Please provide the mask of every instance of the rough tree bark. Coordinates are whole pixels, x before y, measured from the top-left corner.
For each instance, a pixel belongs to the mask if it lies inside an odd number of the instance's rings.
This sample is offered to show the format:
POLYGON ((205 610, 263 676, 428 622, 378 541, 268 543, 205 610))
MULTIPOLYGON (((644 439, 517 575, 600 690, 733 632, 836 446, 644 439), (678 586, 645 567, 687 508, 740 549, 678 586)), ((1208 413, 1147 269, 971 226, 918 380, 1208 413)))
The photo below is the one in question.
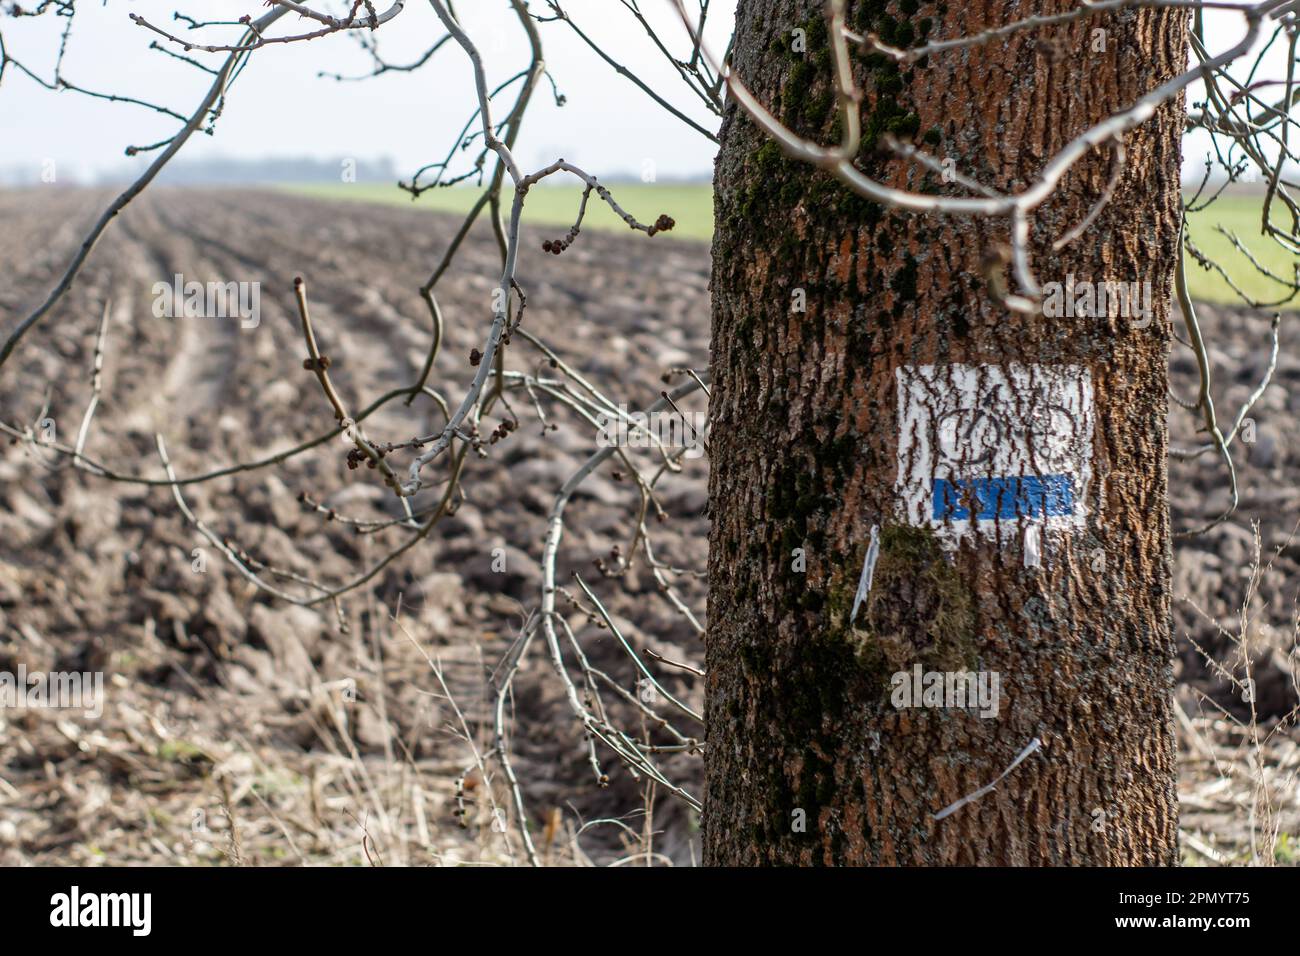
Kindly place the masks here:
MULTIPOLYGON (((1166 358, 1179 219, 1181 100, 1125 138, 1128 162, 1112 202, 1084 236, 1055 254, 1051 242, 1081 220, 1104 189, 1112 159, 1098 150, 1077 167, 1036 217, 1031 252, 1040 281, 1151 282, 1152 319, 1027 317, 998 306, 985 280, 987 254, 1007 240, 1007 223, 895 213, 856 197, 825 175, 785 158, 732 103, 725 119, 717 166, 713 268, 710 606, 707 642, 707 770, 704 853, 709 864, 833 864, 1172 865, 1178 862, 1170 611, 1170 537, 1166 493, 1166 358), (1011 441, 1077 441, 1062 491, 1041 461, 1022 462, 1018 504, 965 536, 954 530, 962 507, 985 510, 1002 477, 972 449, 1011 441), (988 720, 966 708, 896 708, 892 676, 921 664, 923 671, 985 671, 1000 675, 1001 708, 988 720), (956 476, 994 480, 951 485, 952 507, 903 501, 919 445, 945 446, 957 428, 956 476), (986 794, 937 821, 937 812, 996 779, 1035 737, 1043 744, 986 794), (879 527, 879 554, 869 595, 850 620, 874 525, 879 527), (935 400, 899 428, 905 384, 918 378, 935 400), (1040 567, 1026 557, 1026 530, 1064 512, 1041 533, 1040 567), (1070 401, 1040 379, 1064 373, 1070 401)), ((882 57, 853 53, 866 133, 859 165, 894 185, 956 195, 958 188, 880 153, 883 133, 907 137, 996 189, 1022 188, 1065 141, 1186 67, 1187 14, 1175 11, 1132 11, 1089 18, 898 68, 882 57)), ((838 139, 822 4, 808 0, 740 0, 734 58, 739 77, 795 131, 829 144, 838 139)), ((848 25, 899 45, 969 33, 1028 15, 1071 8, 1071 2, 869 0, 850 5, 848 25)))

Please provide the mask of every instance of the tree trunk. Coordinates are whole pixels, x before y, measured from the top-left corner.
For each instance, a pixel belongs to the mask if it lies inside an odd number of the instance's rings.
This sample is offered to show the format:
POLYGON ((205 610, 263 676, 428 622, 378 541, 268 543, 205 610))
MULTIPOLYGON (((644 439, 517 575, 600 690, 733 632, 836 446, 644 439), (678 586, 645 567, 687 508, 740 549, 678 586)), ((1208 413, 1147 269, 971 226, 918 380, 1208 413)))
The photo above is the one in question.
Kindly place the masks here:
MULTIPOLYGON (((896 213, 859 198, 827 176, 786 157, 731 103, 717 163, 713 262, 710 600, 707 645, 707 769, 704 853, 707 864, 1175 865, 1178 860, 1166 455, 1166 359, 1180 212, 1181 99, 1124 138, 1128 161, 1111 202, 1081 238, 1055 253, 1051 242, 1082 220, 1107 186, 1110 150, 1093 151, 1034 217, 1031 261, 1041 283, 1151 283, 1150 316, 1049 317, 1008 312, 988 290, 985 256, 1008 240, 1007 222, 896 213), (996 714, 952 697, 908 699, 912 689, 934 687, 931 674, 976 674, 1001 692, 996 714), (1036 738, 1041 743, 991 789, 940 818, 941 811, 995 781, 1036 738)), ((854 51, 866 135, 858 166, 893 185, 950 196, 967 192, 882 151, 880 136, 892 131, 997 190, 1022 189, 1068 140, 1186 67, 1187 13, 1169 10, 1111 13, 935 56, 913 68, 854 51)), ((828 145, 839 140, 822 4, 808 0, 740 0, 733 62, 740 78, 793 130, 828 145)), ((1074 3, 872 1, 850 5, 848 26, 902 46, 966 34, 1074 3)))

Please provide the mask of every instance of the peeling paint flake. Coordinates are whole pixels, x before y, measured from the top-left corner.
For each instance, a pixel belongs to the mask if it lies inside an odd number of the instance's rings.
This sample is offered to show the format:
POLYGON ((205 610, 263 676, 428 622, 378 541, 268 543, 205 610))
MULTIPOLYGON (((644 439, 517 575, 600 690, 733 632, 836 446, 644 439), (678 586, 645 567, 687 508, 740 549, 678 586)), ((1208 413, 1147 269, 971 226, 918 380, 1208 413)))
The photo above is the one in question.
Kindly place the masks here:
POLYGON ((869 543, 849 619, 851 625, 856 621, 858 610, 866 601, 869 596, 875 568, 879 555, 879 525, 873 525, 871 529, 869 543))

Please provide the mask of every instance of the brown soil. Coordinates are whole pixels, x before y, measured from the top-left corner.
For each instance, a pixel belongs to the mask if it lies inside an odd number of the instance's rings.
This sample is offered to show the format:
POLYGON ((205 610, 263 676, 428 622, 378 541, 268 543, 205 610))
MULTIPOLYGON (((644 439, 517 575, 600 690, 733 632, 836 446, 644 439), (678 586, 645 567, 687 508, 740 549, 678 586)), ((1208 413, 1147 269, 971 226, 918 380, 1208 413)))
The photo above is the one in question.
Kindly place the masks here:
MULTIPOLYGON (((186 521, 168 489, 104 480, 31 443, 14 441, 0 449, 0 670, 104 670, 108 704, 99 720, 74 711, 0 711, 0 864, 522 862, 514 817, 500 833, 490 807, 508 800, 499 774, 461 776, 491 744, 489 674, 539 601, 541 540, 556 491, 594 449, 593 427, 562 409, 546 409, 559 428, 543 432, 533 407, 514 401, 520 428, 466 468, 464 504, 417 547, 333 607, 298 609, 256 590, 186 521), (493 570, 495 548, 504 549, 505 572, 493 570)), ((161 432, 179 476, 272 455, 331 427, 331 412, 304 359, 291 279, 306 277, 318 336, 339 390, 353 409, 416 379, 429 345, 429 318, 416 292, 452 236, 458 221, 413 209, 329 204, 273 193, 156 190, 137 200, 112 227, 64 304, 22 346, 0 375, 0 422, 22 429, 53 418, 58 441, 74 442, 87 399, 98 318, 109 303, 103 394, 85 454, 123 473, 162 478, 153 435, 161 432), (155 318, 153 284, 178 274, 201 281, 261 283, 261 324, 244 330, 237 320, 155 318)), ((1250 805, 1265 781, 1281 832, 1300 834, 1296 734, 1277 723, 1296 706, 1295 606, 1300 577, 1300 452, 1293 420, 1300 407, 1300 339, 1286 326, 1275 383, 1255 410, 1255 442, 1237 449, 1243 506, 1230 524, 1176 545, 1175 622, 1182 640, 1178 696, 1185 712, 1180 787, 1187 862, 1244 862, 1252 852, 1250 805), (1262 770, 1252 769, 1251 709, 1226 675, 1243 676, 1234 635, 1250 581, 1256 520, 1264 554, 1249 618, 1256 699, 1262 770)), ((524 323, 584 375, 636 409, 657 399, 668 369, 708 365, 708 247, 669 239, 586 233, 560 258, 539 249, 554 231, 526 230, 518 279, 529 297, 524 323)), ((610 786, 598 787, 585 740, 539 643, 523 661, 510 702, 513 753, 539 848, 549 862, 691 862, 698 858, 697 819, 682 804, 635 779, 605 751, 599 757, 610 786)), ((345 519, 397 518, 400 509, 371 472, 346 468, 346 444, 333 440, 282 465, 185 487, 184 498, 200 519, 259 563, 327 582, 347 581, 405 539, 400 526, 365 535, 297 500, 304 492, 345 519)), ((636 493, 608 464, 584 484, 570 508, 558 579, 582 572, 635 648, 699 667, 703 644, 642 567, 605 579, 592 562, 632 539, 636 493)), ((47 293, 106 196, 82 191, 0 192, 0 333, 47 293)), ((431 383, 454 405, 474 372, 467 354, 481 344, 499 264, 491 231, 477 228, 439 288, 448 330, 431 383)), ((1208 306, 1201 317, 1213 349, 1220 416, 1229 417, 1264 371, 1268 318, 1208 306)), ((654 526, 657 556, 686 572, 705 568, 707 462, 700 458, 660 486, 669 519, 654 526)), ((1172 466, 1175 528, 1206 518, 1225 500, 1223 467, 1208 457, 1172 466)), ((393 402, 364 423, 369 436, 397 442, 436 430, 442 421, 430 403, 393 402)), ((638 674, 609 631, 571 614, 584 653, 633 692, 638 674)), ((699 709, 701 682, 682 669, 661 668, 666 688, 699 709)), ((700 757, 663 757, 670 778, 699 794, 700 757)), ((1170 367, 1176 392, 1191 398, 1196 368, 1181 350, 1170 367)), ((702 620, 704 582, 685 572, 674 583, 702 620)), ((509 352, 511 368, 537 367, 543 358, 518 339, 509 352)), ((1190 412, 1171 412, 1175 444, 1194 444, 1190 412)))

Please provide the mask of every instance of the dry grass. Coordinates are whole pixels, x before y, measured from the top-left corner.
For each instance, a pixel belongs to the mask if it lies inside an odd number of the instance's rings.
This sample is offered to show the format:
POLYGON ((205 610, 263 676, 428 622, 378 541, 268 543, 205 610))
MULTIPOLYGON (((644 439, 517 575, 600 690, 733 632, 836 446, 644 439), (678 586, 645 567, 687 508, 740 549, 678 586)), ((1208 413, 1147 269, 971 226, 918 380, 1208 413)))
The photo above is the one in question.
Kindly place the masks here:
MULTIPOLYGON (((1178 705, 1180 750, 1180 803, 1184 863, 1198 864, 1271 866, 1300 864, 1296 835, 1300 833, 1300 745, 1295 736, 1300 709, 1265 717, 1257 707, 1256 675, 1261 654, 1268 654, 1300 695, 1300 608, 1294 609, 1288 645, 1268 646, 1268 629, 1259 625, 1261 610, 1258 589, 1261 574, 1273 565, 1262 553, 1258 524, 1253 529, 1254 548, 1241 606, 1231 627, 1210 618, 1220 637, 1234 650, 1230 655, 1214 655, 1199 644, 1194 645, 1208 669, 1237 693, 1241 706, 1231 708, 1200 690, 1184 687, 1194 717, 1178 705)), ((1210 619, 1197 605, 1188 602, 1202 617, 1210 619)))

